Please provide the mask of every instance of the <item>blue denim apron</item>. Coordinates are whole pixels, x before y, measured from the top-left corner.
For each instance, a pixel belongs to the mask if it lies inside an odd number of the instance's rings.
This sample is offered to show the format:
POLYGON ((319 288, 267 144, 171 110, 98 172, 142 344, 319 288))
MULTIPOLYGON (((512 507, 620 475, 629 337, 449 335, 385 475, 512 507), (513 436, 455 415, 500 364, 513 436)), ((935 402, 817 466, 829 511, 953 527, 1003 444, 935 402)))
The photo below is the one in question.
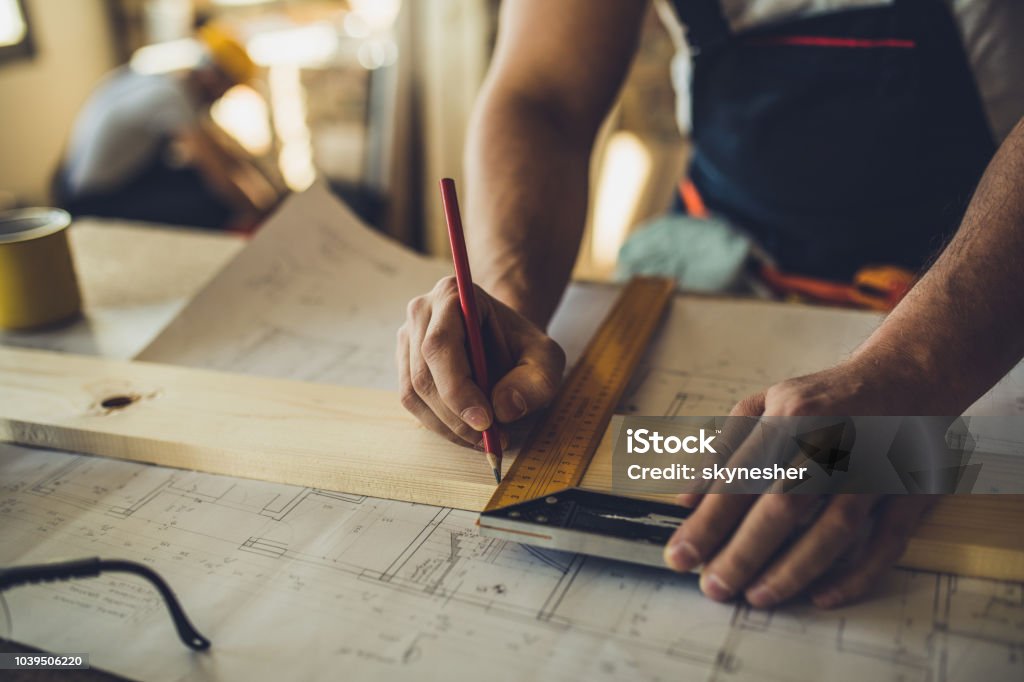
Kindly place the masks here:
POLYGON ((953 16, 943 0, 898 0, 888 5, 838 11, 732 32, 717 0, 673 0, 693 50, 692 91, 694 156, 688 173, 708 207, 746 230, 775 257, 781 270, 845 282, 864 265, 883 263, 917 269, 927 264, 959 224, 971 194, 996 148, 953 16))

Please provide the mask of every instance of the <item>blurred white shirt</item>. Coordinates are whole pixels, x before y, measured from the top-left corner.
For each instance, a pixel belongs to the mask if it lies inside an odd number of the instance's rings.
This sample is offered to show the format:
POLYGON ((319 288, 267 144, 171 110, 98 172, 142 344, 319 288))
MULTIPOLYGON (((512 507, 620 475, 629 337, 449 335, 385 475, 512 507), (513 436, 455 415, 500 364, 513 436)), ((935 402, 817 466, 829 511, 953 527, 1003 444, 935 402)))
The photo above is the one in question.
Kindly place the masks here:
POLYGON ((72 196, 79 197, 114 190, 145 170, 161 152, 166 142, 195 124, 200 113, 199 107, 190 94, 183 78, 175 74, 141 74, 122 66, 104 78, 88 99, 76 118, 66 151, 63 168, 65 188, 72 196))

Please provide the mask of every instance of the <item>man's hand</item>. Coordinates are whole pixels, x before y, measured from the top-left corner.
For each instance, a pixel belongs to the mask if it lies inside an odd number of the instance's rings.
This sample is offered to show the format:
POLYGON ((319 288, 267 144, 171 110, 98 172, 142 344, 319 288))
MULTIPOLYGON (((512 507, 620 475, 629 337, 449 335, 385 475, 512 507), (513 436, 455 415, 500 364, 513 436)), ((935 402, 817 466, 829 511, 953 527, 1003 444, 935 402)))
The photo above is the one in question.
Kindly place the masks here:
MULTIPOLYGON (((829 609, 854 600, 868 591, 876 579, 900 557, 917 523, 930 504, 929 496, 838 495, 827 498, 823 507, 819 496, 774 494, 752 495, 722 494, 680 495, 679 502, 695 509, 670 540, 665 553, 666 563, 675 570, 688 571, 704 563, 700 582, 703 593, 720 602, 741 594, 758 609, 774 606, 810 588, 814 604, 829 609), (839 568, 836 561, 854 550, 851 562, 839 568), (779 551, 797 533, 797 539, 779 551)), ((907 383, 903 377, 885 377, 885 372, 867 363, 851 361, 831 369, 777 384, 740 402, 730 413, 737 416, 809 416, 913 413, 899 395, 907 383)))
POLYGON ((565 353, 553 340, 524 317, 477 287, 476 295, 493 384, 491 396, 485 395, 474 382, 465 344, 465 332, 455 277, 446 277, 439 281, 431 292, 412 300, 408 306, 406 323, 398 330, 397 363, 399 369, 402 404, 428 428, 459 444, 476 447, 481 441, 481 432, 489 428, 494 419, 504 423, 513 422, 548 404, 555 394, 565 366, 565 353))
MULTIPOLYGON (((1024 118, 1001 146, 977 189, 958 232, 928 272, 855 353, 851 360, 823 372, 784 382, 739 403, 734 415, 959 415, 1010 370, 1024 354, 1024 298, 1018 294, 1024 287, 1024 271, 1018 264, 1024 249, 1024 178, 1024 118)), ((712 494, 700 499, 690 495, 679 501, 697 508, 673 537, 666 551, 666 563, 680 571, 705 563, 701 586, 710 597, 722 600, 741 593, 757 608, 776 604, 809 587, 814 601, 821 607, 833 607, 858 598, 899 555, 930 500, 926 496, 835 496, 793 544, 776 557, 785 535, 797 528, 811 501, 769 494, 754 499, 712 494), (848 567, 825 574, 871 518, 876 520, 863 550, 848 567)))

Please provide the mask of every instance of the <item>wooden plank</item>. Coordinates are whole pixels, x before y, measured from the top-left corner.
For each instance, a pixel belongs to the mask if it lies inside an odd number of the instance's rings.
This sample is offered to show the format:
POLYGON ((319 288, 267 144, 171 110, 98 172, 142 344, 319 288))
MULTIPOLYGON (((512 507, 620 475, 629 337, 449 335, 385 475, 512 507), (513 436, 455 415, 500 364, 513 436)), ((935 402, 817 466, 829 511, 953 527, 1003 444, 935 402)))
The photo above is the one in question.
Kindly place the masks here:
MULTIPOLYGON (((478 511, 483 509, 495 486, 481 454, 449 443, 422 428, 403 410, 392 392, 278 380, 140 362, 130 362, 39 351, 0 348, 0 440, 176 467, 478 511), (102 402, 122 396, 131 400, 126 406, 104 407, 102 402)), ((899 565, 913 568, 1003 579, 1024 580, 1024 495, 942 497, 913 537, 899 565)), ((611 485, 610 439, 607 435, 583 481, 583 487, 607 492, 611 485)))
MULTIPOLYGON (((898 564, 902 567, 961 575, 1011 580, 1024 580, 1024 533, 1020 530, 1024 519, 1024 495, 1003 495, 937 496, 936 503, 916 530, 898 564)), ((615 422, 601 442, 582 482, 582 488, 605 491, 612 489, 612 455, 615 422)), ((649 495, 644 498, 670 503, 675 500, 673 495, 649 495)))
POLYGON ((1020 532, 1024 519, 1024 495, 942 496, 917 529, 899 562, 903 567, 962 575, 1024 581, 1024 533, 1020 532))
POLYGON ((494 489, 494 479, 482 455, 444 440, 422 428, 401 406, 395 393, 254 377, 141 362, 130 362, 40 351, 0 348, 0 440, 202 471, 472 510, 482 509, 494 489), (122 407, 103 407, 103 402, 123 395, 133 401, 122 407))

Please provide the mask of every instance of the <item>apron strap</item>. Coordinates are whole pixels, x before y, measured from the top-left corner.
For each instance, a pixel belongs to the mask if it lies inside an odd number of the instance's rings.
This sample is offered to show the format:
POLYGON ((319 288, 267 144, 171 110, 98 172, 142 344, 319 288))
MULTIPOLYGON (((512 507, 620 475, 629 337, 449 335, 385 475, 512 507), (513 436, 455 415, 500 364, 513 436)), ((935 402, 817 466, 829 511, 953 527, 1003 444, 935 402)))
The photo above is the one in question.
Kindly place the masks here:
POLYGON ((731 38, 732 32, 724 14, 719 0, 672 0, 672 4, 679 19, 685 27, 687 40, 691 47, 698 51, 709 50, 722 45, 731 38))

